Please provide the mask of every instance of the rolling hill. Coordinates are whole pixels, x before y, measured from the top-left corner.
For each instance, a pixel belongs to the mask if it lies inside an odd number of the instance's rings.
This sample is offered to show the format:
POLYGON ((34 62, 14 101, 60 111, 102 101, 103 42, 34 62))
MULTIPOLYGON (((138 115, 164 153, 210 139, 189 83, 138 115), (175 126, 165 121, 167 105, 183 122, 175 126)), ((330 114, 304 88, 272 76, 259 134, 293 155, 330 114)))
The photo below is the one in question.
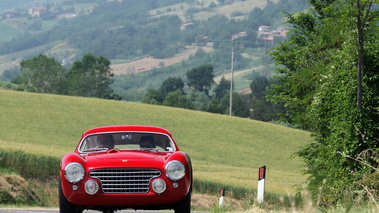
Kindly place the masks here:
POLYGON ((291 159, 290 155, 311 141, 310 133, 274 124, 210 113, 131 102, 107 100, 92 98, 73 97, 0 90, 0 122, 0 148, 20 150, 30 153, 61 157, 66 153, 74 150, 82 133, 86 130, 97 126, 118 125, 150 125, 164 127, 172 133, 180 149, 188 153, 192 158, 195 179, 251 189, 256 189, 258 168, 267 165, 266 190, 275 193, 285 194, 294 192, 293 185, 300 183, 306 179, 300 174, 301 170, 299 159, 291 159))
MULTIPOLYGON (((173 1, 169 0, 161 1, 79 1, 61 0, 55 4, 47 5, 50 9, 44 16, 28 18, 28 8, 35 6, 44 6, 48 1, 44 0, 32 1, 36 4, 21 0, 15 2, 7 1, 7 6, 17 5, 24 11, 4 12, 0 18, 0 79, 10 81, 13 76, 17 74, 20 61, 32 58, 41 53, 60 61, 67 67, 86 53, 105 56, 112 61, 112 67, 116 75, 116 81, 125 81, 121 75, 159 68, 171 72, 170 76, 182 77, 187 70, 206 64, 213 64, 218 75, 230 72, 231 45, 230 38, 233 34, 244 32, 246 36, 242 36, 236 43, 236 51, 234 69, 249 74, 255 72, 270 76, 272 70, 268 73, 254 69, 263 65, 262 58, 264 54, 262 41, 257 40, 257 31, 260 25, 273 25, 277 23, 283 24, 281 12, 303 9, 302 0, 278 1, 250 0, 225 2, 209 0, 199 1, 173 1), (203 56, 196 56, 193 45, 203 47, 207 54, 203 56), (70 19, 61 19, 66 14, 74 14, 70 19), (208 43, 212 44, 211 50, 206 50, 208 43), (8 75, 2 76, 6 70, 8 75)), ((154 83, 140 73, 135 74, 142 81, 136 85, 130 86, 129 82, 120 82, 125 86, 113 85, 113 89, 125 100, 135 100, 135 90, 140 91, 139 100, 151 88, 157 88, 168 75, 159 73, 154 83)), ((235 83, 237 90, 248 89, 251 81, 244 73, 235 83)))

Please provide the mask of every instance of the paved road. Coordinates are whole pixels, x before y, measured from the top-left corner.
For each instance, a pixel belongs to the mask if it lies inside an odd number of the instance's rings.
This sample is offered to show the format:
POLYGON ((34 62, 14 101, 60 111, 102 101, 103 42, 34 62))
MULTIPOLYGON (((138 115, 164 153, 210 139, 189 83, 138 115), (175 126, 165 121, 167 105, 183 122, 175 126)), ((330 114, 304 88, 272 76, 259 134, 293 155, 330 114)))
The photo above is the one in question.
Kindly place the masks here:
MULTIPOLYGON (((0 208, 0 213, 59 213, 59 209, 18 209, 4 208, 0 208)), ((175 211, 149 211, 137 210, 139 211, 131 210, 124 210, 122 211, 118 211, 115 213, 172 213, 175 211)), ((82 212, 85 213, 99 213, 99 211, 90 211, 86 210, 82 212)), ((200 213, 199 211, 198 213, 200 213)))
MULTIPOLYGON (((3 208, 5 209, 0 209, 0 213, 59 213, 59 209, 9 209, 11 208, 7 209, 3 208)), ((142 211, 128 210, 125 210, 121 211, 117 211, 117 213, 157 213, 173 213, 173 211, 142 211)), ((87 211, 83 211, 83 213, 99 213, 99 211, 89 211, 85 210, 87 211)))

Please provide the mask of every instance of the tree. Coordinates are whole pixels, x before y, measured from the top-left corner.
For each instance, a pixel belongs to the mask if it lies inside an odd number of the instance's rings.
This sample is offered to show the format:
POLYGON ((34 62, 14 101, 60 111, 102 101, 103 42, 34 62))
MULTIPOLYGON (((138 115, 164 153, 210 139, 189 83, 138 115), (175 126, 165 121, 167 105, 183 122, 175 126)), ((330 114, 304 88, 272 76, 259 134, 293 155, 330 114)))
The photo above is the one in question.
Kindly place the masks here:
POLYGON ((193 109, 192 104, 185 94, 180 90, 179 90, 172 92, 168 93, 166 97, 163 102, 163 105, 168 106, 182 108, 189 109, 193 109))
POLYGON ((61 89, 61 82, 64 76, 66 71, 59 62, 57 62, 54 58, 50 58, 43 54, 39 54, 38 56, 28 60, 24 60, 20 62, 20 66, 21 78, 19 78, 20 83, 25 86, 26 90, 41 93, 58 93, 61 89))
POLYGON ((369 182, 378 178, 377 168, 379 164, 378 155, 379 139, 379 113, 378 109, 379 101, 379 76, 377 72, 379 68, 378 43, 378 7, 372 7, 376 2, 369 0, 332 0, 324 1, 310 0, 312 7, 307 13, 287 14, 288 20, 294 27, 289 38, 274 50, 271 55, 279 67, 276 78, 283 83, 271 87, 272 94, 270 97, 274 100, 285 104, 291 108, 283 118, 299 127, 310 130, 314 140, 295 154, 304 160, 306 167, 304 173, 309 175, 307 187, 315 199, 320 198, 318 204, 325 206, 346 202, 350 203, 356 201, 357 197, 365 199, 371 196, 377 197, 379 187, 369 182), (358 194, 358 190, 364 193, 358 194))
POLYGON ((142 102, 145 103, 150 104, 154 104, 161 105, 163 103, 163 99, 164 99, 161 92, 159 90, 153 89, 149 89, 145 96, 142 98, 142 102))
MULTIPOLYGON (((223 76, 219 83, 214 90, 215 96, 215 98, 219 101, 230 91, 230 87, 231 83, 230 80, 226 80, 223 76)), ((234 88, 234 83, 233 86, 234 88)))
POLYGON ((110 65, 110 61, 106 58, 102 56, 97 57, 90 53, 84 55, 81 61, 78 60, 73 63, 73 65, 67 74, 66 83, 68 87, 67 93, 70 95, 82 96, 87 97, 92 97, 105 98, 110 96, 114 91, 109 87, 113 81, 112 79, 114 75, 111 71, 110 65))
MULTIPOLYGON (((234 92, 233 95, 232 106, 233 110, 233 114, 234 116, 243 117, 249 117, 249 107, 242 99, 239 94, 234 92)), ((223 110, 223 114, 229 114, 230 98, 230 94, 228 93, 221 99, 220 104, 220 108, 224 109, 223 110)))
POLYGON ((213 66, 210 64, 206 65, 205 65, 195 68, 194 68, 186 73, 188 81, 187 84, 189 87, 193 87, 196 91, 203 92, 204 92, 208 95, 210 89, 214 82, 213 78, 214 78, 213 70, 213 66))
MULTIPOLYGON (((251 106, 252 110, 250 114, 250 118, 257 120, 266 121, 264 122, 275 120, 279 120, 280 118, 279 114, 286 112, 282 103, 275 103, 265 97, 270 93, 266 90, 270 85, 275 84, 275 80, 271 78, 269 79, 264 76, 259 76, 250 83, 251 95, 251 106)), ((280 82, 276 82, 277 85, 280 82)))
POLYGON ((209 97, 203 92, 197 92, 190 88, 188 92, 187 96, 191 103, 194 110, 206 111, 208 107, 209 103, 209 97))
POLYGON ((184 84, 181 78, 174 77, 170 77, 168 78, 162 82, 162 84, 159 90, 160 90, 164 98, 167 95, 168 93, 173 92, 177 90, 181 90, 183 91, 184 84))
POLYGON ((223 114, 225 111, 224 107, 222 106, 216 98, 212 98, 207 109, 207 112, 216 113, 223 114))
POLYGON ((263 76, 259 76, 250 83, 251 94, 252 98, 256 100, 260 100, 263 96, 264 99, 267 94, 266 89, 269 85, 269 79, 268 81, 267 77, 263 76))
POLYGON ((20 75, 21 74, 18 67, 14 66, 16 67, 14 67, 10 69, 5 70, 1 76, 2 77, 7 80, 13 80, 15 77, 20 75))

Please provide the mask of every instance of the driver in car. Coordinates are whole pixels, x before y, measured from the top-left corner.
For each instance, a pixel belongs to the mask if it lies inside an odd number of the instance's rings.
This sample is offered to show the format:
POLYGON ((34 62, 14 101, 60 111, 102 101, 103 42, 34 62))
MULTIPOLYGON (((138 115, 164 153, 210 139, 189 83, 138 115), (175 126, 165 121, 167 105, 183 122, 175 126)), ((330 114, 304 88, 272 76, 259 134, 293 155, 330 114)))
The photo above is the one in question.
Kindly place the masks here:
POLYGON ((106 148, 110 149, 114 148, 114 139, 112 135, 110 134, 102 134, 97 137, 97 147, 100 148, 106 148))
POLYGON ((149 135, 145 135, 141 137, 140 142, 140 148, 156 148, 155 141, 153 137, 154 136, 149 135))

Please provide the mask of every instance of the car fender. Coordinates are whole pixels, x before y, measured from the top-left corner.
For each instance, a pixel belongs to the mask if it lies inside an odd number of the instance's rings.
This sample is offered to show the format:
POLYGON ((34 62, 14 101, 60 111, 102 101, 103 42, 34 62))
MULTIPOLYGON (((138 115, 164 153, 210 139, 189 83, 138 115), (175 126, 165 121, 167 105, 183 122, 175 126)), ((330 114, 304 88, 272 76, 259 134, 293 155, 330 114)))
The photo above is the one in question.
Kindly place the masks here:
POLYGON ((171 161, 173 160, 177 160, 181 162, 185 167, 186 171, 185 177, 183 178, 185 182, 187 189, 187 194, 191 189, 192 191, 193 179, 193 175, 191 159, 190 159, 189 155, 182 151, 179 151, 175 152, 169 156, 166 162, 166 164, 171 161))
POLYGON ((85 160, 82 156, 77 153, 68 153, 61 159, 60 172, 60 180, 62 185, 62 189, 63 193, 68 200, 69 198, 69 194, 68 192, 73 190, 69 190, 72 186, 73 184, 68 181, 67 180, 65 177, 64 171, 67 165, 70 163, 76 162, 82 165, 85 170, 85 174, 87 173, 86 169, 85 160))

